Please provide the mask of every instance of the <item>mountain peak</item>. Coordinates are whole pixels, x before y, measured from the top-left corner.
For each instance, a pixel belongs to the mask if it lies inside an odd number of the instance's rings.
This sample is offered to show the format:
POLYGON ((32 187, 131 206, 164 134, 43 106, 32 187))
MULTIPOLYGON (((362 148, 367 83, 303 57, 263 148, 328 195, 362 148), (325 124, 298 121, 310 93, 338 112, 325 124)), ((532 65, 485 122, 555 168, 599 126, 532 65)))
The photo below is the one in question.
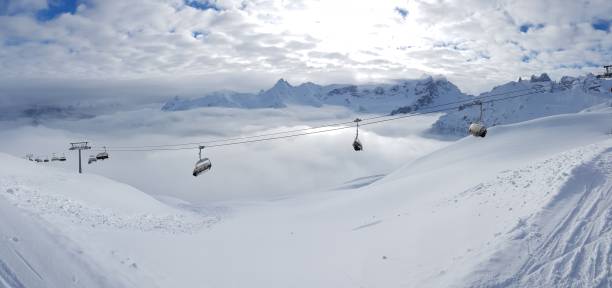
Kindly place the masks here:
POLYGON ((293 86, 283 78, 280 78, 276 83, 273 88, 287 87, 291 87, 293 86))
POLYGON ((535 75, 532 75, 530 81, 531 82, 550 82, 551 80, 547 73, 542 73, 539 77, 535 75))

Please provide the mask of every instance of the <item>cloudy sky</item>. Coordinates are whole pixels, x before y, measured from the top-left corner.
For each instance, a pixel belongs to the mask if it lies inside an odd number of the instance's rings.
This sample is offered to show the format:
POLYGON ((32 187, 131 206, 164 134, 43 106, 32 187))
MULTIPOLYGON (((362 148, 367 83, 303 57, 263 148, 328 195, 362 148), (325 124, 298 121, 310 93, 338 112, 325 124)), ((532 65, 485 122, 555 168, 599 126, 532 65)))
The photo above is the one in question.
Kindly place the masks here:
POLYGON ((281 76, 295 84, 307 81, 321 83, 359 83, 418 77, 425 73, 445 75, 464 91, 471 93, 483 92, 498 84, 535 73, 548 72, 553 78, 599 71, 601 65, 612 63, 612 39, 610 32, 612 5, 609 0, 544 0, 540 1, 466 0, 461 1, 427 0, 381 0, 377 1, 331 0, 80 0, 0 0, 0 85, 0 98, 25 99, 32 94, 45 94, 48 101, 62 97, 82 97, 97 93, 146 96, 162 98, 174 94, 196 94, 204 90, 227 89, 254 91, 270 87, 281 76))

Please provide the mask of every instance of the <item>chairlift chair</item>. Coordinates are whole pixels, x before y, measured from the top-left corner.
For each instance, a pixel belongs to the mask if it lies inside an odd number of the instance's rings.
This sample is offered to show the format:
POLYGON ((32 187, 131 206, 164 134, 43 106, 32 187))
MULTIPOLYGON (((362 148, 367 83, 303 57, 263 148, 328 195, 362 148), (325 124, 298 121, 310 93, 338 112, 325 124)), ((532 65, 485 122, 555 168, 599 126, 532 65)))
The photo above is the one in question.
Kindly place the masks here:
POLYGON ((109 158, 109 156, 106 150, 106 147, 104 147, 104 152, 99 153, 96 155, 96 159, 99 160, 104 160, 109 158))
POLYGON ((356 124, 356 136, 352 145, 355 151, 361 151, 363 150, 363 146, 359 139, 358 138, 359 126, 359 122, 363 121, 359 118, 356 118, 353 122, 357 123, 356 124))
POLYGON ((54 161, 59 161, 59 159, 54 152, 52 155, 51 161, 56 162, 54 161))
POLYGON ((199 159, 195 164, 195 166, 192 174, 195 178, 196 177, 205 172, 209 171, 212 167, 211 161, 207 158, 202 158, 201 153, 205 146, 199 146, 199 159))
POLYGON ((479 105, 480 107, 480 112, 478 121, 474 122, 473 122, 469 125, 468 132, 475 137, 485 137, 487 133, 487 129, 482 120, 483 116, 483 109, 482 105, 483 105, 481 101, 476 101, 471 105, 479 105))
POLYGON ((62 161, 66 161, 66 159, 65 154, 61 154, 63 155, 59 157, 58 160, 64 162, 62 161))
POLYGON ((44 162, 49 162, 49 158, 45 157, 43 161, 44 162))
POLYGON ((97 161, 97 159, 94 155, 90 155, 88 159, 88 164, 90 164, 97 161))

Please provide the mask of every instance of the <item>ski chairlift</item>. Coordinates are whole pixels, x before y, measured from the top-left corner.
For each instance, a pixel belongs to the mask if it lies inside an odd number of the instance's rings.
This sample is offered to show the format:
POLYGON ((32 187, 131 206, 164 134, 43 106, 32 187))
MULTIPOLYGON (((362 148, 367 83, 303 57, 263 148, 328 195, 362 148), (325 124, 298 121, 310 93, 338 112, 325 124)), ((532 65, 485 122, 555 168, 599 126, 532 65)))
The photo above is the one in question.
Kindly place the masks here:
POLYGON ((49 162, 49 158, 45 157, 43 161, 44 162, 49 162))
POLYGON ((62 154, 62 156, 58 157, 58 161, 63 161, 61 162, 66 161, 66 159, 65 154, 62 154))
POLYGON ((483 104, 481 101, 477 100, 471 105, 479 105, 480 107, 480 112, 478 120, 479 121, 473 122, 470 124, 468 129, 469 133, 470 134, 476 137, 485 137, 487 133, 487 129, 483 123, 482 119, 483 115, 483 104))
POLYGON ((90 155, 88 159, 88 164, 90 164, 97 161, 97 159, 94 155, 90 155))
POLYGON ((206 147, 204 146, 199 146, 199 151, 198 156, 199 154, 199 159, 195 164, 195 166, 192 175, 195 177, 201 174, 210 170, 212 166, 211 161, 207 158, 202 158, 201 152, 206 147))
POLYGON ((357 123, 356 124, 356 135, 353 143, 352 144, 353 147, 355 151, 361 151, 363 150, 363 146, 361 142, 360 142, 358 138, 359 128, 359 122, 363 121, 359 118, 356 118, 353 122, 357 123))
POLYGON ((96 155, 96 159, 99 160, 104 160, 109 158, 109 156, 106 150, 106 146, 102 147, 104 148, 104 152, 99 153, 96 155))
POLYGON ((38 155, 35 159, 35 162, 39 163, 43 161, 42 160, 38 155))
POLYGON ((54 161, 59 161, 59 159, 56 155, 56 153, 53 153, 52 156, 51 161, 56 162, 54 161))

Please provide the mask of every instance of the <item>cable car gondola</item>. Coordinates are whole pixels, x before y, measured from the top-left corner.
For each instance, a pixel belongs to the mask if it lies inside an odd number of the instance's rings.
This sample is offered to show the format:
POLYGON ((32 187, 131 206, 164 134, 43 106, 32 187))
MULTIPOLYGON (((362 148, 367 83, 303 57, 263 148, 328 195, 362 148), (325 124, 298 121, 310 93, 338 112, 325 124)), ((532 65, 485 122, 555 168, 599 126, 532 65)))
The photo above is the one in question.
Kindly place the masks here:
POLYGON ((195 164, 195 166, 192 175, 195 177, 201 174, 210 170, 212 166, 211 161, 207 158, 202 159, 201 154, 201 153, 205 146, 199 146, 199 159, 195 164))
POLYGON ((483 111, 482 102, 480 101, 475 101, 473 105, 479 105, 480 107, 480 112, 478 120, 479 121, 473 122, 469 125, 468 132, 475 137, 485 137, 487 133, 487 129, 482 120, 483 116, 483 111))
POLYGON ((104 160, 109 158, 109 156, 106 150, 106 146, 104 146, 104 152, 99 153, 96 155, 96 159, 99 160, 104 160))
POLYGON ((363 146, 361 142, 360 142, 358 138, 359 126, 359 122, 362 121, 361 119, 357 118, 352 122, 355 122, 356 124, 356 136, 352 145, 355 151, 361 151, 363 150, 363 146))

